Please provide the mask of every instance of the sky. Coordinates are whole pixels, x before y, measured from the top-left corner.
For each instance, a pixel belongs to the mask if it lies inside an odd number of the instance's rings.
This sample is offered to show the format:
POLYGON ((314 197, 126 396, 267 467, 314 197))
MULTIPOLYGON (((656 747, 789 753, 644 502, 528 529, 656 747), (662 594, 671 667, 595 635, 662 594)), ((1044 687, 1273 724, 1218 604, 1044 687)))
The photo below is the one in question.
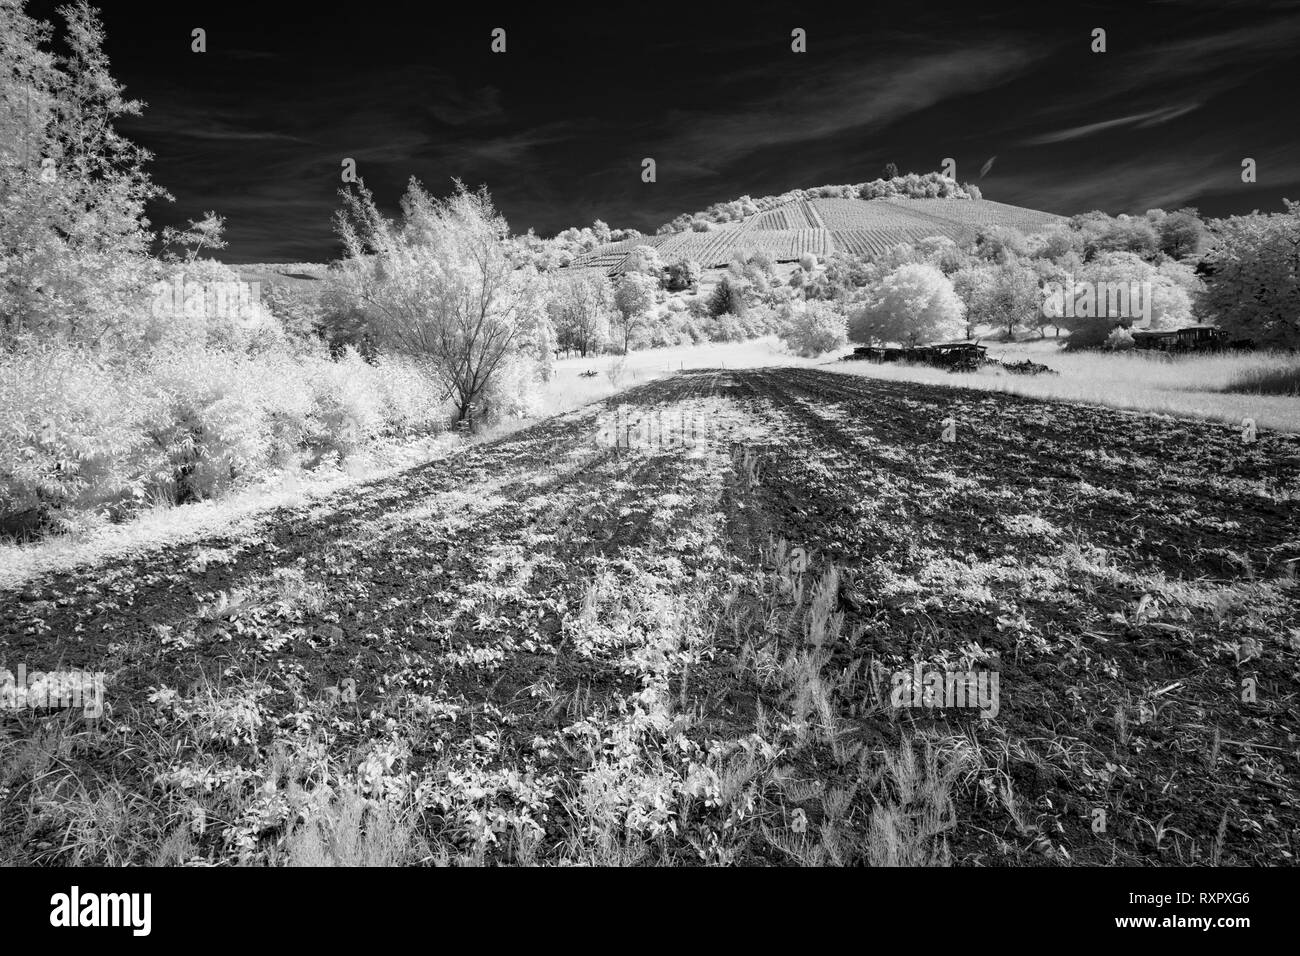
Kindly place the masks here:
MULTIPOLYGON (((946 157, 956 160, 958 180, 978 184, 987 198, 1067 215, 1097 209, 1115 213, 1196 206, 1206 215, 1281 211, 1283 197, 1300 199, 1300 157, 1295 136, 1300 59, 1300 2, 1013 3, 975 2, 943 7, 914 0, 881 4, 671 3, 395 3, 200 2, 185 4, 111 0, 100 5, 113 73, 147 108, 119 128, 155 154, 149 172, 176 200, 150 210, 154 225, 180 224, 211 209, 227 218, 228 263, 328 261, 340 253, 331 223, 348 157, 382 206, 393 212, 411 176, 436 195, 451 191, 453 179, 487 187, 514 231, 547 234, 596 219, 649 232, 678 214, 737 197, 874 179, 890 161, 905 172, 938 170, 946 157), (1242 183, 1242 160, 1256 160, 1257 182, 1242 183), (193 29, 206 30, 206 53, 191 51, 193 29), (791 51, 793 29, 806 30, 806 53, 791 51), (642 182, 642 159, 656 160, 656 182, 642 182), (506 52, 492 53, 492 30, 505 29, 506 52), (1091 51, 1096 28, 1105 29, 1106 53, 1091 51)), ((30 0, 28 12, 52 20, 56 4, 30 0)))

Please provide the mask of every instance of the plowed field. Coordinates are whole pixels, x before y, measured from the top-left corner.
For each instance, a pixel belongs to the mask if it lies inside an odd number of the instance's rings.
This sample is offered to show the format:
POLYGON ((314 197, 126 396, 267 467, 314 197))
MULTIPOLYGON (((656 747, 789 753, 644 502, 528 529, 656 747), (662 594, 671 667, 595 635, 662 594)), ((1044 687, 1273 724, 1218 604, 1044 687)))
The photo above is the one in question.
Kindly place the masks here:
POLYGON ((0 665, 105 672, 105 716, 90 722, 71 712, 0 710, 0 859, 42 863, 289 862, 312 834, 336 832, 352 806, 400 832, 405 862, 1140 864, 1294 864, 1300 827, 1297 683, 1300 438, 1263 432, 1249 444, 1235 428, 936 386, 852 379, 805 369, 685 373, 305 508, 272 512, 252 535, 210 539, 46 578, 0 596, 0 665), (975 705, 897 693, 910 674, 971 674, 995 692, 975 705))

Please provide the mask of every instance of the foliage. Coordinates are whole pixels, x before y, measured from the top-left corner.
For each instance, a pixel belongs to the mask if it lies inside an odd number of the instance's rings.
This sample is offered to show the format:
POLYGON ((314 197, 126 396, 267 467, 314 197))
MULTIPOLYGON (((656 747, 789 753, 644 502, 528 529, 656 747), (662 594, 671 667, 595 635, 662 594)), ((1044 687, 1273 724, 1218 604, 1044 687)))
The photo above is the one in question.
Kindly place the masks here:
POLYGON ((21 337, 60 338, 87 345, 130 342, 140 333, 135 323, 147 301, 149 243, 152 239, 143 216, 146 202, 167 195, 152 183, 143 168, 150 155, 118 134, 115 123, 140 112, 141 104, 124 98, 122 88, 109 73, 102 28, 95 12, 83 2, 61 8, 64 55, 49 52, 53 29, 27 16, 19 3, 0 3, 0 228, 0 347, 12 347, 21 337))
POLYGON ((1131 331, 1122 327, 1117 327, 1107 336, 1104 343, 1106 348, 1116 351, 1130 349, 1134 347, 1135 341, 1131 331))
POLYGON ((1286 201, 1286 212, 1264 215, 1236 216, 1211 222, 1214 245, 1204 259, 1206 289, 1196 305, 1199 313, 1225 329, 1232 338, 1250 338, 1260 345, 1287 348, 1300 347, 1300 203, 1286 201))
POLYGON ((1042 299, 1037 275, 1033 269, 1015 260, 983 267, 971 266, 962 269, 953 276, 953 286, 964 304, 968 338, 976 325, 993 325, 1003 329, 1007 338, 1012 340, 1016 331, 1032 325, 1036 315, 1041 313, 1042 299))
POLYGON ((714 288, 708 299, 708 314, 715 318, 727 314, 739 316, 743 315, 746 309, 745 294, 745 284, 728 276, 723 276, 714 288))
POLYGON ((783 309, 781 337, 792 352, 804 357, 813 357, 842 348, 848 341, 847 328, 845 316, 829 303, 822 301, 799 301, 786 304, 783 309))
POLYGON ((388 220, 379 211, 364 184, 355 192, 342 191, 344 207, 335 220, 348 257, 339 275, 345 292, 366 315, 379 340, 387 347, 423 361, 453 395, 458 423, 474 424, 478 406, 497 368, 509 357, 525 351, 545 329, 546 319, 537 272, 530 266, 516 267, 510 253, 507 224, 496 212, 486 191, 470 192, 459 182, 450 198, 434 199, 412 178, 402 202, 403 218, 399 224, 388 220))
POLYGON ((616 282, 614 288, 614 303, 617 315, 617 324, 622 333, 624 354, 628 351, 633 336, 638 326, 654 306, 658 282, 649 276, 639 273, 624 273, 616 282))
POLYGON ((692 291, 697 288, 701 277, 701 268, 698 262, 683 259, 666 266, 664 277, 665 288, 669 291, 692 291))
POLYGON ((1201 253, 1207 239, 1207 232, 1204 224, 1195 209, 1187 208, 1159 217, 1156 226, 1159 236, 1159 247, 1161 252, 1174 259, 1182 259, 1195 257, 1201 253))
POLYGON ((0 356, 0 519, 31 511, 47 521, 82 510, 138 508, 158 499, 180 502, 218 496, 242 481, 268 477, 280 469, 346 458, 382 437, 420 434, 435 430, 443 411, 437 390, 414 365, 396 358, 367 364, 351 349, 337 363, 319 355, 275 351, 251 355, 196 346, 155 350, 142 359, 111 360, 86 348, 45 343, 0 356))
POLYGON ((876 285, 868 289, 858 309, 850 315, 848 336, 852 341, 864 343, 894 341, 914 343, 955 339, 964 332, 964 305, 954 290, 952 282, 935 266, 921 263, 906 263, 895 268, 876 285))
MULTIPOLYGON (((1188 269, 1177 264, 1166 264, 1158 268, 1129 252, 1110 252, 1099 255, 1066 278, 1076 291, 1075 315, 1056 315, 1057 309, 1049 304, 1045 306, 1053 316, 1052 321, 1069 330, 1071 349, 1100 346, 1116 326, 1161 329, 1179 328, 1192 320, 1192 297, 1187 285, 1196 281, 1188 269)), ((1072 287, 1067 283, 1066 296, 1072 287)))
POLYGON ((610 338, 610 318, 614 305, 614 289, 608 278, 601 273, 587 270, 558 276, 550 287, 548 307, 555 332, 558 347, 565 350, 575 350, 584 356, 600 351, 610 338))

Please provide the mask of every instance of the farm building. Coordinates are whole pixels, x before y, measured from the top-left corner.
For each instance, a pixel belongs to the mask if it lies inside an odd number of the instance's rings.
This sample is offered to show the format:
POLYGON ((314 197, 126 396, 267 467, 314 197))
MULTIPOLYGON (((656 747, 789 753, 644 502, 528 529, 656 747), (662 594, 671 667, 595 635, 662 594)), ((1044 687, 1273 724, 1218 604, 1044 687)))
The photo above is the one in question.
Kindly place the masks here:
POLYGON ((1226 337, 1222 330, 1210 325, 1198 324, 1174 330, 1136 330, 1132 331, 1135 347, 1142 349, 1153 349, 1163 351, 1177 351, 1215 349, 1224 347, 1226 337))

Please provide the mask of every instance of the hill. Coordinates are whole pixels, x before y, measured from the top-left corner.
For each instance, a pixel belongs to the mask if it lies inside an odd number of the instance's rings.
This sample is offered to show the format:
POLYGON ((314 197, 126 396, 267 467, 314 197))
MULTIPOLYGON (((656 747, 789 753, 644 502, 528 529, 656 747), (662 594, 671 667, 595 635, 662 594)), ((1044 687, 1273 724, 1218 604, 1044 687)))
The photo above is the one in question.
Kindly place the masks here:
POLYGON ((230 264, 228 267, 237 273, 244 282, 260 282, 266 287, 276 286, 299 287, 312 287, 324 280, 327 270, 327 265, 322 263, 250 263, 246 264, 230 264))
POLYGON ((622 272, 629 252, 641 245, 654 247, 665 262, 689 258, 705 268, 725 267, 738 254, 762 252, 777 262, 793 262, 806 252, 822 257, 837 252, 866 255, 882 252, 896 244, 942 235, 959 242, 970 241, 983 226, 1004 226, 1029 233, 1066 220, 1055 214, 983 199, 965 198, 912 198, 892 197, 872 199, 842 198, 796 198, 732 223, 709 223, 707 231, 684 231, 629 239, 601 246, 573 260, 572 268, 598 268, 612 275, 622 272))

